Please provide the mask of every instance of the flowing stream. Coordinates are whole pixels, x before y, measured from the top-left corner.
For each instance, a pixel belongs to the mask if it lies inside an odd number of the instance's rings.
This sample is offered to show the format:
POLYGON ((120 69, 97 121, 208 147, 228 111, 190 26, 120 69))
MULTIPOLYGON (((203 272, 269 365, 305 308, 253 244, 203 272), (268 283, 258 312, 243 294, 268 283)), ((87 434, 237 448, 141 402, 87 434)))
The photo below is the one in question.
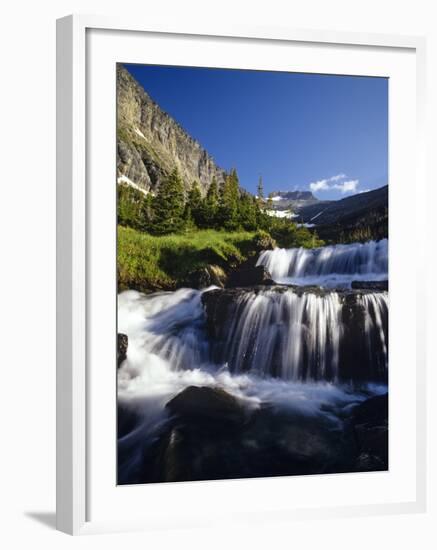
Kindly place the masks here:
MULTIPOLYGON (((120 402, 148 412, 161 411, 167 401, 189 385, 206 386, 220 386, 243 401, 250 407, 257 407, 265 401, 296 406, 309 413, 315 413, 327 403, 347 403, 355 399, 361 399, 359 390, 347 383, 338 384, 339 355, 343 329, 340 315, 341 307, 339 295, 333 292, 321 297, 310 294, 297 295, 290 291, 282 293, 267 291, 256 295, 244 294, 236 303, 237 312, 227 329, 228 340, 225 345, 215 345, 208 337, 201 294, 214 290, 181 289, 175 292, 159 293, 149 296, 133 291, 127 291, 119 294, 118 315, 119 332, 128 334, 129 344, 127 357, 118 372, 118 393, 120 402), (217 346, 222 350, 217 357, 217 346)), ((379 343, 379 348, 387 346, 381 322, 387 306, 385 293, 374 299, 368 295, 361 297, 365 313, 366 330, 362 335, 361 345, 370 351, 372 344, 379 343)), ((381 377, 368 377, 362 387, 371 392, 384 390, 385 384, 381 377)), ((384 373, 387 366, 385 362, 382 367, 384 373)))
POLYGON ((257 409, 264 403, 296 410, 305 415, 330 415, 334 409, 333 422, 350 406, 367 398, 387 391, 388 351, 388 292, 348 291, 351 280, 387 278, 387 240, 363 244, 341 245, 310 250, 297 249, 265 251, 258 260, 269 269, 277 282, 324 283, 325 289, 275 287, 253 290, 244 289, 220 290, 213 287, 204 290, 184 289, 147 295, 134 291, 125 291, 118 295, 118 332, 128 334, 127 358, 118 370, 118 392, 119 406, 133 411, 143 419, 135 430, 121 437, 118 443, 128 457, 121 466, 128 472, 140 461, 145 438, 151 438, 167 420, 165 403, 189 385, 220 387, 239 399, 249 409, 257 409), (213 334, 207 318, 217 310, 223 312, 215 320, 213 334))
POLYGON ((311 249, 300 248, 288 249, 277 248, 273 250, 268 250, 261 253, 257 265, 264 265, 271 274, 275 282, 303 285, 318 285, 335 288, 348 287, 353 280, 361 281, 366 280, 378 281, 387 279, 388 273, 388 239, 377 241, 371 241, 364 243, 341 244, 311 249))

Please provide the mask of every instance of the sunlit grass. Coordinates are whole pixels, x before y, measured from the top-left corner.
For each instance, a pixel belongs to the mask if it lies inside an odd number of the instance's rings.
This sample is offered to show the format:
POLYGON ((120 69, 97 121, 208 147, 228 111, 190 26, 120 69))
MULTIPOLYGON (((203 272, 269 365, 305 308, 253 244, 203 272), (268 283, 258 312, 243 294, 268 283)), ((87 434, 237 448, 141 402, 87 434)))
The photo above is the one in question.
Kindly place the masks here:
POLYGON ((200 268, 209 264, 217 265, 228 268, 239 264, 249 256, 255 253, 254 232, 234 232, 230 233, 213 230, 198 230, 183 234, 173 234, 162 236, 155 236, 132 229, 118 226, 118 250, 117 254, 118 274, 118 285, 120 290, 131 288, 142 290, 172 289, 184 284, 190 274, 200 268))

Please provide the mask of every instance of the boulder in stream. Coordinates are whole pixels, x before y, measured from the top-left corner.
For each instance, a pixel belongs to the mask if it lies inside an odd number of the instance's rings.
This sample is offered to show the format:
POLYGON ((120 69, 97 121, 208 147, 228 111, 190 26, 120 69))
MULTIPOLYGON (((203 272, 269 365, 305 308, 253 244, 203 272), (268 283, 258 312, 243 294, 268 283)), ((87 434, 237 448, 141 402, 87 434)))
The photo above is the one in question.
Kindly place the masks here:
POLYGON ((388 291, 388 280, 381 281, 352 281, 351 286, 352 289, 361 290, 384 291, 388 291))
POLYGON ((232 272, 231 273, 226 287, 248 287, 258 285, 272 286, 276 284, 272 278, 266 267, 262 265, 256 266, 246 266, 232 272))
POLYGON ((181 417, 204 421, 218 421, 221 423, 237 424, 243 422, 245 417, 244 411, 239 402, 236 398, 220 388, 189 386, 177 395, 166 404, 166 408, 174 415, 181 417))
POLYGON ((357 453, 356 470, 363 471, 388 470, 388 393, 373 397, 368 399, 353 409, 351 419, 351 424, 357 447, 357 453))
POLYGON ((279 409, 264 403, 256 410, 245 410, 239 402, 224 390, 216 388, 192 387, 185 389, 166 405, 172 414, 165 429, 148 452, 147 460, 142 467, 141 475, 136 482, 151 482, 222 479, 329 473, 355 470, 356 450, 352 432, 346 433, 322 413, 315 416, 301 414, 295 410, 279 409))
POLYGON ((228 278, 225 272, 220 266, 210 264, 200 268, 190 273, 186 282, 188 287, 198 289, 206 288, 210 286, 216 286, 223 289, 228 278))
POLYGON ((117 336, 117 367, 119 368, 124 360, 125 360, 127 356, 128 342, 128 337, 127 335, 122 333, 118 333, 117 336))

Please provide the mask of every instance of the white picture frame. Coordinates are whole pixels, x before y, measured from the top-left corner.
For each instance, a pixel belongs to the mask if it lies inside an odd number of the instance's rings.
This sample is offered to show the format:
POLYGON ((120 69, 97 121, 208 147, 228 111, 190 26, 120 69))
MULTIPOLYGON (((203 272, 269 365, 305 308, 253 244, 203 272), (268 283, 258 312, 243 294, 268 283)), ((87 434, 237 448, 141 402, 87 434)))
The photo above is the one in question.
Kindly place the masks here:
MULTIPOLYGON (((108 516, 95 520, 89 514, 90 497, 89 490, 93 470, 90 449, 89 411, 91 406, 90 374, 92 353, 89 334, 92 284, 90 286, 90 238, 91 216, 89 174, 87 163, 87 119, 91 105, 87 83, 90 67, 87 56, 90 43, 87 37, 92 30, 111 33, 134 33, 136 37, 149 35, 165 41, 177 37, 211 38, 225 40, 231 47, 233 41, 249 45, 253 42, 275 44, 313 44, 320 48, 332 45, 344 48, 360 48, 364 51, 389 51, 405 52, 414 57, 415 68, 414 87, 416 93, 414 141, 416 152, 414 161, 415 193, 426 192, 423 136, 424 112, 425 39, 418 37, 347 33, 279 28, 237 27, 217 28, 194 24, 189 28, 117 18, 73 15, 57 21, 57 412, 57 529, 73 534, 179 525, 192 521, 189 516, 178 519, 157 503, 153 520, 145 512, 131 519, 108 516)), ((365 502, 352 505, 319 506, 311 508, 281 505, 274 514, 266 510, 265 518, 309 518, 425 511, 426 504, 426 413, 425 390, 426 364, 425 351, 425 298, 423 285, 417 285, 415 292, 416 317, 415 328, 415 404, 414 493, 412 498, 373 503, 365 502)), ((209 482, 195 486, 180 483, 181 490, 194 491, 203 499, 208 490, 209 482)), ((425 273, 424 252, 417 243, 416 264, 419 273, 425 273)), ((263 507, 245 510, 244 519, 256 521, 263 507)), ((208 520, 193 517, 192 525, 206 525, 208 520)), ((211 484, 211 490, 223 492, 224 485, 211 484)), ((400 197, 393 204, 393 209, 405 206, 400 197)), ((416 218, 414 232, 419 233, 421 221, 416 218)), ((239 486, 249 488, 255 481, 247 480, 239 486)), ((153 488, 154 496, 164 489, 158 485, 153 488)), ((321 60, 319 72, 325 72, 321 60)), ((230 520, 230 513, 220 519, 230 520)), ((390 231, 397 230, 390 224, 390 231)))

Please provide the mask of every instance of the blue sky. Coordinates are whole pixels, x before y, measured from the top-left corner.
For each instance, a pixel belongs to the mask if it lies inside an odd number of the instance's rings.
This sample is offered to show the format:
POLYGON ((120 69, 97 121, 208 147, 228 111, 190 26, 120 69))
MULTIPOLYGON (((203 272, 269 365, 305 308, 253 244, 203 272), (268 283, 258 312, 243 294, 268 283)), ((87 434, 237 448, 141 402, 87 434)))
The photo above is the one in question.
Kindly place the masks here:
POLYGON ((256 193, 258 178, 262 175, 266 194, 278 190, 312 190, 319 199, 338 199, 363 191, 377 188, 388 183, 388 80, 383 78, 340 76, 293 73, 136 65, 125 64, 127 69, 157 103, 168 113, 213 156, 217 164, 225 169, 237 168, 240 184, 252 193, 256 193))

